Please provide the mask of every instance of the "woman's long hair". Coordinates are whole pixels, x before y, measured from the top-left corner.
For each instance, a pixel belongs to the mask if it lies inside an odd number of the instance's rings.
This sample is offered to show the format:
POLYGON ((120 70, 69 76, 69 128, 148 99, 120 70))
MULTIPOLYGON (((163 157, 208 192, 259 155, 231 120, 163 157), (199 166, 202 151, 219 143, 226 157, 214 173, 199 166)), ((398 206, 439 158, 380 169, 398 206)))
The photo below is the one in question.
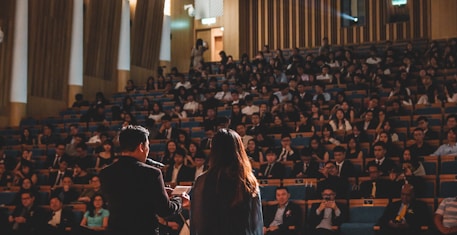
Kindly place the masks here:
POLYGON ((233 186, 234 191, 228 201, 232 207, 244 201, 247 193, 253 197, 258 196, 257 188, 258 184, 256 179, 252 171, 252 167, 246 153, 240 136, 234 131, 230 129, 220 129, 216 134, 212 141, 211 151, 209 157, 209 162, 208 179, 216 180, 215 183, 215 190, 216 194, 220 193, 224 188, 227 189, 227 186, 233 186), (228 182, 229 185, 225 185, 221 182, 228 182))

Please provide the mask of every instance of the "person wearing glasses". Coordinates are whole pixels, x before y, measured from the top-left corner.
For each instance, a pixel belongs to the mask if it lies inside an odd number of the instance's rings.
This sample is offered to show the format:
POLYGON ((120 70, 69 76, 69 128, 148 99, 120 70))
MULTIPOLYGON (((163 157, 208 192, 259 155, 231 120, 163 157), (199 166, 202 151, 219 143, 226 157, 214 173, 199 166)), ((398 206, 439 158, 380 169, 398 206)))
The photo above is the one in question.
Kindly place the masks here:
POLYGON ((346 205, 335 201, 336 195, 335 191, 330 188, 325 188, 321 194, 322 201, 317 203, 312 204, 311 208, 309 211, 309 222, 310 234, 317 235, 338 234, 339 226, 348 219, 348 209, 346 205))
POLYGON ((6 234, 23 235, 31 235, 38 234, 37 231, 43 223, 44 213, 44 209, 37 206, 35 202, 35 198, 34 194, 29 191, 25 191, 21 193, 21 204, 15 207, 14 211, 12 213, 8 218, 8 222, 10 223, 10 233, 7 232, 6 234))

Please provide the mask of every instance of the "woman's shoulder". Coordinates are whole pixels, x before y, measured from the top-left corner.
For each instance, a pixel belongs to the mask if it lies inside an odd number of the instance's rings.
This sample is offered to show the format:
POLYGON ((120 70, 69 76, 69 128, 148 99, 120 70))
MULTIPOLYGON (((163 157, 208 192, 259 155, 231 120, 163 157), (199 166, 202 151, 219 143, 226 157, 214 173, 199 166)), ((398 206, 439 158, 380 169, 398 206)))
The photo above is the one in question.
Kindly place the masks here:
POLYGON ((100 210, 100 213, 102 217, 105 217, 110 215, 109 210, 108 209, 104 209, 104 208, 100 210))

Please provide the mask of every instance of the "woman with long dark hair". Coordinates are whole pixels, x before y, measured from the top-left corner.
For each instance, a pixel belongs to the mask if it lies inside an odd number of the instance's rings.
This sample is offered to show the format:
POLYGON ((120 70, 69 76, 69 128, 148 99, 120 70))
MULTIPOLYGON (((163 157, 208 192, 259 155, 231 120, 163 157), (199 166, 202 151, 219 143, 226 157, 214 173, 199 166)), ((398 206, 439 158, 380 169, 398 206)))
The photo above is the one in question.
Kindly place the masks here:
POLYGON ((191 224, 192 234, 205 235, 219 234, 220 235, 259 235, 263 234, 263 222, 259 188, 248 157, 244 149, 244 146, 240 136, 234 131, 229 129, 220 129, 212 140, 212 146, 209 158, 209 170, 198 177, 194 186, 191 204, 191 224))

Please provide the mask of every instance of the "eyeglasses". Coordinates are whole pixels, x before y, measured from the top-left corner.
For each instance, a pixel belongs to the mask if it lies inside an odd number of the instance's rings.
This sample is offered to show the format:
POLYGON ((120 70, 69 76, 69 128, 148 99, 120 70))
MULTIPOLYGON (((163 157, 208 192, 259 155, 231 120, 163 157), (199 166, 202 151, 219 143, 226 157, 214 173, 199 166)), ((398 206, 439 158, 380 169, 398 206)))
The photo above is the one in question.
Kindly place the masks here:
POLYGON ((322 194, 323 197, 330 197, 336 195, 334 194, 322 194))

